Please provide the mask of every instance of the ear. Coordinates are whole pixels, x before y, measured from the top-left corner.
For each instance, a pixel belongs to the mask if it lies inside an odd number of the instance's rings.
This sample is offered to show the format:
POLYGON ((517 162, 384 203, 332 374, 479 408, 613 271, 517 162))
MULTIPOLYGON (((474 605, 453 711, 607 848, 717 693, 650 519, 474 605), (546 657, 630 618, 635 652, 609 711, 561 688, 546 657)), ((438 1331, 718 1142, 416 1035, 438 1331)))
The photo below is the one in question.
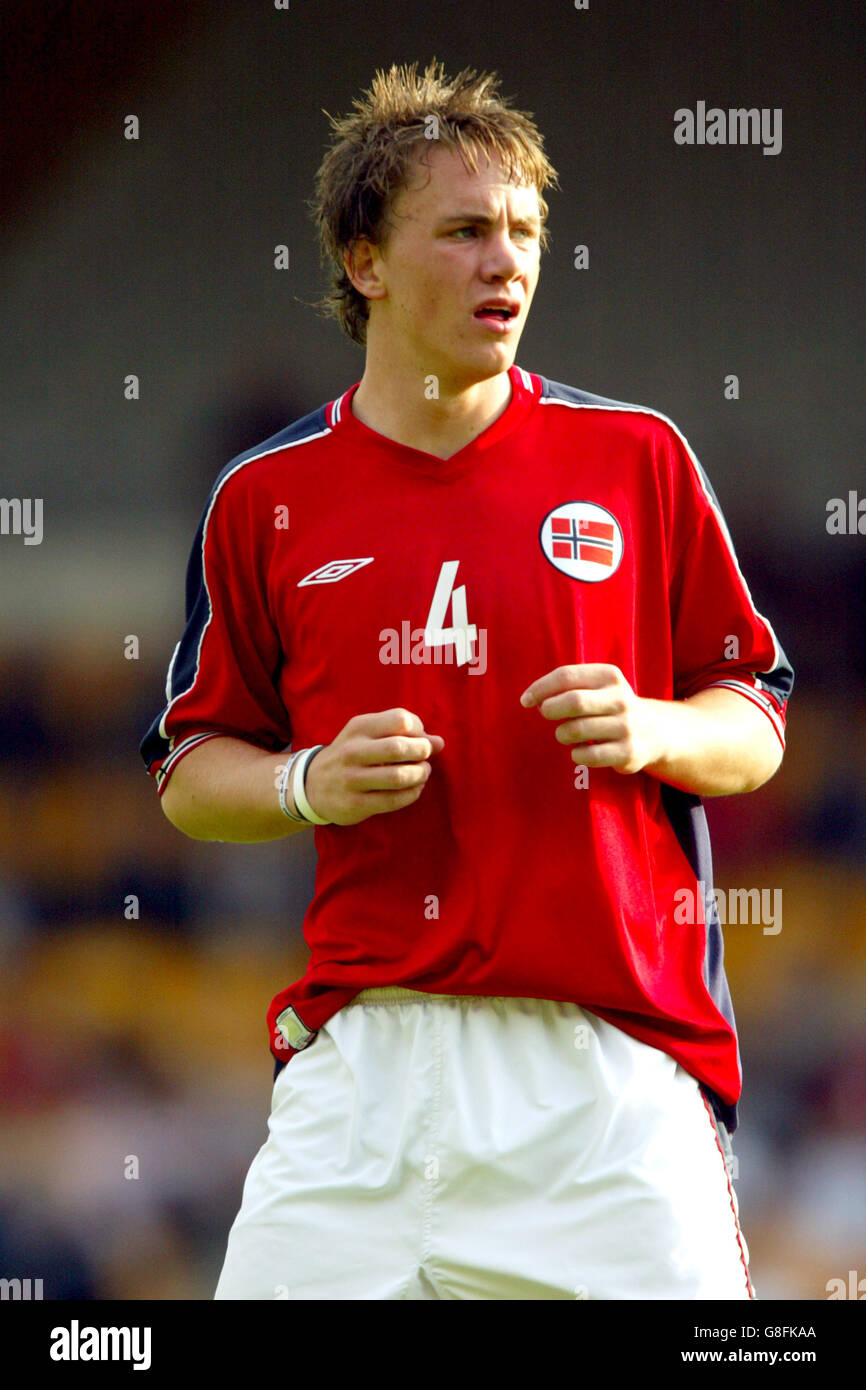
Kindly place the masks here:
POLYGON ((387 291, 384 279, 384 265, 379 247, 366 238, 356 238, 344 252, 343 258, 345 270, 354 287, 367 299, 380 299, 385 297, 387 291))

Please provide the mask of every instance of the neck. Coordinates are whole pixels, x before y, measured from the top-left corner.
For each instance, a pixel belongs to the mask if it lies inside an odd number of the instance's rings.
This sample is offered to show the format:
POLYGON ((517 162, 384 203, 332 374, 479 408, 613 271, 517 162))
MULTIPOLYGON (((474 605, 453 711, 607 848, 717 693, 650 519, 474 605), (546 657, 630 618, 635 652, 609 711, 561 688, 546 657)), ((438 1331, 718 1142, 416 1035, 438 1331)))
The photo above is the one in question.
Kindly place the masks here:
POLYGON ((386 356, 372 350, 368 341, 365 372, 351 402, 352 412, 368 427, 397 442, 446 460, 486 429, 508 406, 513 391, 507 369, 483 380, 456 381, 387 360, 386 356))

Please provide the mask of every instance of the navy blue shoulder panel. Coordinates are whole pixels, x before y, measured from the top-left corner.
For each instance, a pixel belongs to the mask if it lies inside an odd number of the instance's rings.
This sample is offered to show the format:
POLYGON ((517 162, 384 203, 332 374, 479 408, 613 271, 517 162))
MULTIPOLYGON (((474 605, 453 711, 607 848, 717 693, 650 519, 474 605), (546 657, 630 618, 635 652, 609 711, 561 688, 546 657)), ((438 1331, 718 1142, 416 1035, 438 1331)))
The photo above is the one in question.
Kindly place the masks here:
MULTIPOLYGON (((282 429, 261 443, 234 457, 218 474, 205 505, 189 558, 186 581, 186 616, 188 622, 197 600, 204 588, 202 570, 203 555, 202 542, 205 524, 215 497, 226 479, 240 466, 285 447, 300 443, 306 438, 323 432, 328 428, 326 416, 327 407, 324 405, 282 429)), ((188 688, 183 682, 183 672, 173 671, 173 685, 178 693, 188 688)))
MULTIPOLYGON (((732 1028, 737 1044, 737 1060, 741 1070, 739 1044, 731 997, 724 969, 724 942, 714 894, 712 857, 709 830, 704 807, 701 798, 661 782, 662 803, 682 849, 703 890, 706 924, 706 935, 704 959, 704 980, 713 1002, 732 1028)), ((738 1123, 737 1105, 727 1105, 709 1086, 701 1085, 716 1116, 733 1135, 738 1123)))
POLYGON ((223 468, 217 477, 213 491, 217 490, 223 480, 237 465, 276 451, 285 446, 299 443, 307 437, 323 432, 329 428, 327 421, 327 404, 322 406, 293 422, 264 441, 237 455, 223 468))
POLYGON ((200 641, 210 616, 210 601, 204 580, 203 547, 206 524, 216 497, 223 484, 236 469, 259 458, 328 431, 327 406, 322 405, 257 445, 239 454, 222 468, 212 487, 202 512, 190 553, 186 572, 185 605, 186 626, 172 661, 166 692, 167 704, 155 718, 141 742, 140 751, 147 767, 167 756, 170 750, 169 742, 161 734, 161 725, 171 700, 189 690, 195 679, 200 641))
POLYGON ((552 381, 544 376, 539 376, 542 383, 542 398, 562 400, 569 403, 607 408, 621 408, 627 410, 643 410, 645 407, 599 396, 582 390, 567 384, 552 381))

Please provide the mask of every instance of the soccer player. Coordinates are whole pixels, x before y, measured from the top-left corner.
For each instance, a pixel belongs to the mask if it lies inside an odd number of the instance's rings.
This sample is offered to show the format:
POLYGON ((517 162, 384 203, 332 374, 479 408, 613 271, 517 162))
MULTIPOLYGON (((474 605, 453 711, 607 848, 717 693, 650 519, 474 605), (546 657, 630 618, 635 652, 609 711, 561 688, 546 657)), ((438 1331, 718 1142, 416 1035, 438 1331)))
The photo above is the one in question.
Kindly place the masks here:
POLYGON ((708 479, 678 428, 659 412, 590 395, 515 365, 546 242, 544 190, 558 181, 533 120, 500 96, 496 76, 466 70, 450 81, 437 63, 384 70, 334 130, 317 178, 315 215, 335 275, 328 305, 366 356, 361 382, 224 467, 206 505, 187 571, 187 625, 168 672, 167 704, 141 745, 170 821, 192 838, 260 842, 315 828, 319 870, 304 930, 311 954, 306 976, 277 992, 267 1020, 276 1071, 267 1141, 251 1164, 215 1297, 222 1299, 747 1299, 754 1296, 729 1168, 741 1081, 738 1041, 724 972, 703 797, 751 791, 779 768, 792 672, 767 620, 756 611, 708 479))

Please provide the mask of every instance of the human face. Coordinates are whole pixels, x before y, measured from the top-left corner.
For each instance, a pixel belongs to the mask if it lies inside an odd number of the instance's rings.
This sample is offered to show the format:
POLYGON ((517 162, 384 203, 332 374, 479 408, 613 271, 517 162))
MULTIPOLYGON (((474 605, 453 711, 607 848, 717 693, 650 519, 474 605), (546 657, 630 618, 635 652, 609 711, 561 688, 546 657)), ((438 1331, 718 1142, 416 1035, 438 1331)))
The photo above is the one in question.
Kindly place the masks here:
POLYGON ((537 189, 508 182, 502 165, 479 152, 477 174, 466 167, 456 150, 435 146, 414 166, 410 183, 397 194, 390 211, 386 241, 373 251, 381 292, 372 298, 367 346, 381 345, 392 359, 397 354, 408 371, 436 375, 445 387, 458 390, 506 371, 512 365, 538 280, 540 261, 540 221, 537 189), (508 319, 478 312, 487 302, 507 301, 513 313, 508 319))

